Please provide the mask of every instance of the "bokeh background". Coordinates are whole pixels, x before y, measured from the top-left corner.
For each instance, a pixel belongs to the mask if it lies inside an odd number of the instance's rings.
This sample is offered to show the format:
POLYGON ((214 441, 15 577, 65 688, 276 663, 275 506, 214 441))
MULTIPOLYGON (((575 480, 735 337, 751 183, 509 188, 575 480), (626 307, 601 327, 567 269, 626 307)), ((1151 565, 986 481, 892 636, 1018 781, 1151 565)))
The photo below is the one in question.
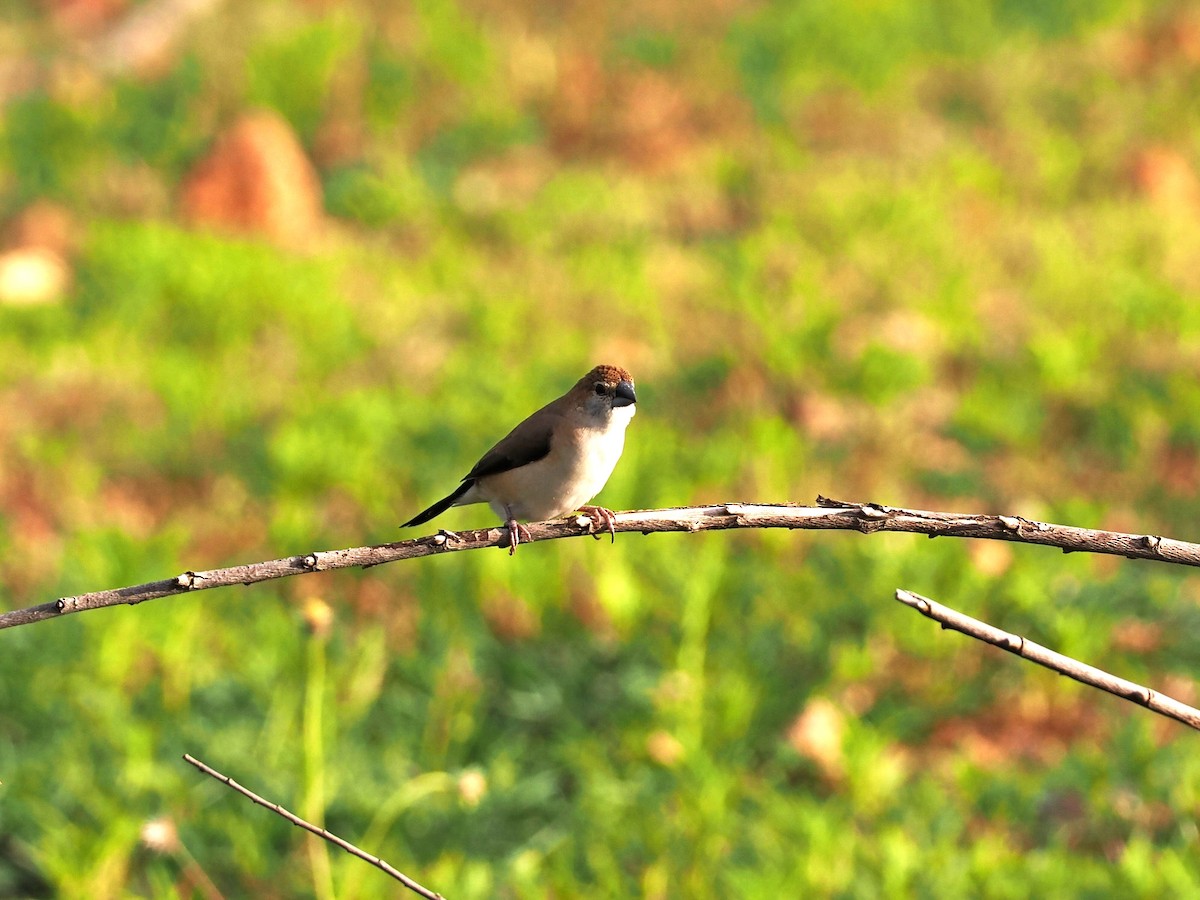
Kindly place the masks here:
MULTIPOLYGON (((1195 538, 1200 484, 1200 16, 1193 4, 1122 0, 695 0, 685 3, 308 0, 4 0, 0 35, 0 609, 229 564, 400 538, 396 525, 446 492, 488 444, 599 361, 634 371, 640 400, 621 465, 600 499, 615 509, 728 501, 811 502, 816 494, 1195 538)), ((1019 546, 886 535, 745 532, 564 541, 301 578, 88 613, 0 633, 0 897, 401 897, 400 886, 196 773, 179 759, 187 751, 453 897, 1182 896, 1200 893, 1200 755, 1187 729, 939 629, 891 600, 905 586, 1194 703, 1200 583, 1184 569, 1019 546)), ((448 528, 494 525, 478 506, 446 515, 448 528)))

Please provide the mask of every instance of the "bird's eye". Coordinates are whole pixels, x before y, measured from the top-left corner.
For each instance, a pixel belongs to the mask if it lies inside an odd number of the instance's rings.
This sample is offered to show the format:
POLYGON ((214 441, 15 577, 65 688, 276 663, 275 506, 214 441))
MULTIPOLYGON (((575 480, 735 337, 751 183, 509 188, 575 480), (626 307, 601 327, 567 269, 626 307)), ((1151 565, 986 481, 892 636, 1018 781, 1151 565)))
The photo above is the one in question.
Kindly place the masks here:
POLYGON ((607 393, 607 389, 605 384, 601 382, 597 382, 594 387, 594 393, 597 395, 602 396, 607 393))

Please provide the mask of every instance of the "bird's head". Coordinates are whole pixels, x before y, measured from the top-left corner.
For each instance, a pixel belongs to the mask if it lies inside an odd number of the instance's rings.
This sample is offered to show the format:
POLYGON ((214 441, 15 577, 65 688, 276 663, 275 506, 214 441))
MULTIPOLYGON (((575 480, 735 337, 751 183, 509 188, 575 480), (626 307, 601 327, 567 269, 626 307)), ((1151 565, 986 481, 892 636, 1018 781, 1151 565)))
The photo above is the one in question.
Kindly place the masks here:
POLYGON ((586 412, 589 416, 607 424, 615 412, 627 421, 634 414, 636 399, 633 377, 624 368, 608 365, 599 365, 594 368, 577 383, 572 390, 574 405, 586 412))

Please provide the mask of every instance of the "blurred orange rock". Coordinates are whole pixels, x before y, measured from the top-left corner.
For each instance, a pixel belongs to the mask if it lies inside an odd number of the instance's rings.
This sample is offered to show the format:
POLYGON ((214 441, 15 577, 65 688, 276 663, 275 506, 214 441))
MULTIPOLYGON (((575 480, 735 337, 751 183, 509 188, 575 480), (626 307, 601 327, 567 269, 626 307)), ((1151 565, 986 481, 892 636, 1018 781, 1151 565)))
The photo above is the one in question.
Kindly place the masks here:
POLYGON ((277 114, 263 111, 244 115, 220 136, 209 154, 196 165, 185 181, 181 200, 184 217, 191 223, 242 232, 261 234, 284 245, 303 244, 318 232, 322 219, 321 189, 316 173, 289 124, 277 114))

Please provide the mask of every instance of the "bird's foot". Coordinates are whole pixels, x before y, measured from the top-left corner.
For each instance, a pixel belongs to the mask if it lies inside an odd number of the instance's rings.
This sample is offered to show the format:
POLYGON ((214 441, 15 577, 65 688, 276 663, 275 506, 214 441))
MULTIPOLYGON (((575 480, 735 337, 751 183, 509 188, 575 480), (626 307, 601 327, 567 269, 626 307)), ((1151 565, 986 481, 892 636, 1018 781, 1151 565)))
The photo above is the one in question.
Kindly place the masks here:
POLYGON ((457 533, 443 528, 438 531, 436 536, 441 537, 443 540, 439 543, 446 543, 452 541, 461 541, 462 537, 457 533))
POLYGON ((607 508, 596 506, 582 506, 578 510, 588 516, 591 522, 589 532, 598 541, 601 537, 601 532, 606 531, 610 534, 612 542, 615 543, 615 514, 607 508))
POLYGON ((509 555, 513 556, 520 541, 531 542, 532 538, 531 534, 525 526, 519 523, 513 518, 509 518, 506 523, 510 536, 509 555))

